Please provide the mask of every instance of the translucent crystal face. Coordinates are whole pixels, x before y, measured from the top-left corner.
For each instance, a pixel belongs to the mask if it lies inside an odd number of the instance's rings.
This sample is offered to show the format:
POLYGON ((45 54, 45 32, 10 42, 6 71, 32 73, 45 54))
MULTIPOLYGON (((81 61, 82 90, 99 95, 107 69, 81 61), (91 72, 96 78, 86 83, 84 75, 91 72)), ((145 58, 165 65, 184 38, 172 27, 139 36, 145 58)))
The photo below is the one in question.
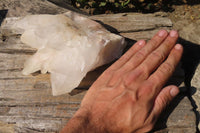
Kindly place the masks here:
POLYGON ((101 65, 103 65, 112 61, 120 56, 125 45, 124 38, 118 35, 113 34, 108 31, 98 23, 85 17, 84 17, 72 12, 68 12, 60 15, 35 15, 27 16, 21 19, 14 24, 14 28, 19 28, 25 30, 21 37, 21 41, 26 44, 32 47, 37 49, 37 52, 25 62, 23 73, 25 75, 41 70, 42 73, 51 72, 51 79, 52 89, 53 95, 58 95, 66 93, 77 87, 88 71, 90 71, 101 65))

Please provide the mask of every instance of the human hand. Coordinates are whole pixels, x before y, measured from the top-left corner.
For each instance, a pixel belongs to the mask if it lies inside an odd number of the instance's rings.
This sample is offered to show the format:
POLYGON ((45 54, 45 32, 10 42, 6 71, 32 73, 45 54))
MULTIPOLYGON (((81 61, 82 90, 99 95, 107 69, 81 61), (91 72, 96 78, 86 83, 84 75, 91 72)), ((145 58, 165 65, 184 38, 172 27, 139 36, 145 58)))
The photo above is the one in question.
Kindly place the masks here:
POLYGON ((180 60, 183 50, 182 46, 176 43, 179 34, 173 30, 168 34, 166 30, 161 30, 149 41, 147 43, 143 40, 139 41, 135 44, 118 60, 106 70, 103 73, 94 83, 90 88, 84 98, 79 109, 63 130, 63 132, 68 131, 84 133, 85 132, 90 133, 102 133, 106 132, 111 133, 140 133, 147 132, 151 130, 162 111, 171 100, 177 95, 179 91, 178 87, 172 85, 162 88, 174 71, 176 66, 180 60), (75 130, 77 126, 79 128, 75 130))

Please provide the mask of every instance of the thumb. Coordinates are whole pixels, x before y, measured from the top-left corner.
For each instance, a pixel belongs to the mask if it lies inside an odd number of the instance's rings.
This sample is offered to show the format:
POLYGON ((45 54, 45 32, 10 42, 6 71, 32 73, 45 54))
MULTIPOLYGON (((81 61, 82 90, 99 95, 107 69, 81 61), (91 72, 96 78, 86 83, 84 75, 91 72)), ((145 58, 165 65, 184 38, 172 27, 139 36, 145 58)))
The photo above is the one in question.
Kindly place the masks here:
POLYGON ((169 86, 168 86, 162 89, 160 93, 158 95, 155 100, 154 106, 152 112, 154 115, 155 116, 159 116, 161 113, 165 108, 173 99, 179 92, 179 88, 177 86, 171 85, 169 86))

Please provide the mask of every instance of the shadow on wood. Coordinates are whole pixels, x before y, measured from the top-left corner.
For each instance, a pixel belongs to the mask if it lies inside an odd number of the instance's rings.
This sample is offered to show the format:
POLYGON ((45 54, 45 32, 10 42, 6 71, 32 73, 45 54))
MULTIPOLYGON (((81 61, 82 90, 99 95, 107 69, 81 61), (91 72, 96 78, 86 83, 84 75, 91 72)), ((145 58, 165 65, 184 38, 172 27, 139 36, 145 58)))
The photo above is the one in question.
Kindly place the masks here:
POLYGON ((183 56, 181 61, 183 65, 182 66, 185 72, 185 83, 187 88, 190 88, 191 86, 191 80, 195 72, 197 66, 200 62, 200 45, 193 43, 189 41, 185 40, 181 38, 179 38, 178 42, 184 47, 184 51, 183 56))
POLYGON ((6 15, 8 11, 9 10, 0 10, 0 26, 1 24, 6 16, 6 15))
MULTIPOLYGON (((177 41, 182 44, 184 48, 184 51, 183 56, 181 62, 182 62, 182 66, 184 70, 185 74, 185 80, 184 80, 186 87, 187 91, 186 94, 191 102, 192 106, 193 106, 193 110, 196 116, 196 125, 198 125, 200 120, 200 115, 198 111, 197 110, 198 106, 197 106, 195 101, 192 96, 197 90, 197 88, 191 86, 191 81, 195 73, 196 69, 200 62, 200 45, 193 43, 189 41, 185 40, 181 38, 177 41)), ((199 130, 197 127, 197 132, 199 132, 199 130)))

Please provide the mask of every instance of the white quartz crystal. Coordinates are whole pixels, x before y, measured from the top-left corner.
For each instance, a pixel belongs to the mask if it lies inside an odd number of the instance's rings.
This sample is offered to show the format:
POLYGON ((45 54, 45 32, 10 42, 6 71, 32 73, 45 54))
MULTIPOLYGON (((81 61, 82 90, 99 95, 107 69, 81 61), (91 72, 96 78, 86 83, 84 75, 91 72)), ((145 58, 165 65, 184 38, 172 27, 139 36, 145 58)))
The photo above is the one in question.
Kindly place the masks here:
POLYGON ((106 64, 121 56, 123 48, 125 47, 124 38, 118 35, 113 34, 108 31, 97 22, 89 19, 73 12, 66 12, 68 13, 57 15, 33 15, 24 17, 17 21, 13 26, 13 27, 22 29, 24 32, 21 37, 21 41, 26 44, 32 47, 37 49, 37 52, 25 62, 24 68, 22 72, 25 75, 41 70, 41 73, 45 73, 47 72, 51 73, 51 82, 53 95, 58 95, 66 93, 77 87, 85 76, 87 72, 92 70, 99 66, 106 64))

